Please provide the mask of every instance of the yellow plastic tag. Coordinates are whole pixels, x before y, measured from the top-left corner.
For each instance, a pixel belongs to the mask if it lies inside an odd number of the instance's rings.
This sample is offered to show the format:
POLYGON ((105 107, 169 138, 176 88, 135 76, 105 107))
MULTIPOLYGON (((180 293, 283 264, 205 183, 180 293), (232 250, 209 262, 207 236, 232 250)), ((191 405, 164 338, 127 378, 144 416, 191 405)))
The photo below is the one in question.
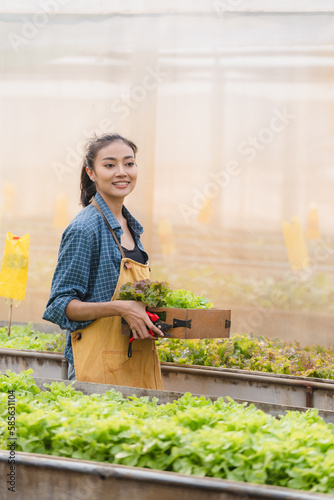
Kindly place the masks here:
POLYGON ((283 234, 287 252, 290 265, 292 270, 297 271, 303 269, 307 269, 309 266, 309 262, 307 246, 305 240, 302 230, 301 225, 299 218, 296 216, 289 221, 282 221, 283 234))
POLYGON ((4 253, 0 273, 0 296, 10 298, 14 300, 24 300, 27 283, 30 235, 29 234, 19 237, 7 232, 6 237, 4 253))

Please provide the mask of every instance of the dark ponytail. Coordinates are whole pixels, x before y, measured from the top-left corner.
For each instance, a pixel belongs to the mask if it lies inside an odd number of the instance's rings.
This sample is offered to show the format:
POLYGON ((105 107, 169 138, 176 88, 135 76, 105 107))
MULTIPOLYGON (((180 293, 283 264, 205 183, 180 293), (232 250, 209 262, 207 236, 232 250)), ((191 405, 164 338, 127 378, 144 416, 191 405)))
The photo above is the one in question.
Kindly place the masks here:
POLYGON ((89 205, 91 199, 96 193, 96 187, 94 181, 91 180, 86 171, 86 168, 87 164, 85 160, 86 159, 84 159, 81 172, 81 177, 80 188, 81 192, 80 197, 81 204, 85 207, 85 206, 89 205))
POLYGON ((80 199, 81 203, 84 207, 89 205, 91 199, 96 193, 96 187, 94 181, 91 180, 86 171, 86 166, 90 170, 94 170, 94 161, 100 149, 116 141, 122 141, 132 149, 135 157, 138 149, 136 145, 131 141, 116 133, 114 134, 106 134, 92 139, 87 143, 81 171, 81 175, 80 188, 81 192, 80 199))

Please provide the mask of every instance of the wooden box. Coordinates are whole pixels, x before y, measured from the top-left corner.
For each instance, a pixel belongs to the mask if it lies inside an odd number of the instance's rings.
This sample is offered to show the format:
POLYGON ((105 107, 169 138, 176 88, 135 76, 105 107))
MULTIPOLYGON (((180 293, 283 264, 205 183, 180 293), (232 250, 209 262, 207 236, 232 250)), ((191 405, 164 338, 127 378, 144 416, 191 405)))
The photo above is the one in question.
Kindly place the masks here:
MULTIPOLYGON (((167 308, 147 307, 148 311, 158 314, 164 323, 174 325, 174 327, 166 331, 172 336, 169 338, 186 339, 226 338, 229 338, 231 323, 231 310, 219 309, 193 309, 167 308)), ((122 326, 122 334, 130 334, 130 327, 126 324, 122 326)))

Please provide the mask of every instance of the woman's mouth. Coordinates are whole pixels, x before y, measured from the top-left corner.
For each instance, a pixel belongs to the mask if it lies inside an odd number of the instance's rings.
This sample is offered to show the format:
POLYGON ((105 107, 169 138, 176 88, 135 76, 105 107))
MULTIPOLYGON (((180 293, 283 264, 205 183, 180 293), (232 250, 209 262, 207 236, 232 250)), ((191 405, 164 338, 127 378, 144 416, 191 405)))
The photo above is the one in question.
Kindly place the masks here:
POLYGON ((118 182, 112 183, 115 187, 120 188, 126 188, 129 184, 129 182, 125 181, 122 181, 118 182))

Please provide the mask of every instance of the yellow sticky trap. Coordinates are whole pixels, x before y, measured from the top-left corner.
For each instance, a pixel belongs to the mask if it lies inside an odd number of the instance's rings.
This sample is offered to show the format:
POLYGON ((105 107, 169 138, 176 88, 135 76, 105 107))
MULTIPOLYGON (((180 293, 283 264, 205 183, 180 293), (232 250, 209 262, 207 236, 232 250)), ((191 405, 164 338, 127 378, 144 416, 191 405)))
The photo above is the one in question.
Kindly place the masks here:
POLYGON ((66 228, 69 223, 70 222, 68 213, 69 213, 67 200, 65 196, 61 196, 57 201, 55 210, 54 219, 54 227, 58 229, 62 229, 66 228))
POLYGON ((4 252, 0 274, 0 296, 20 301, 24 299, 26 290, 28 270, 29 250, 29 245, 30 235, 28 234, 21 237, 18 237, 7 231, 4 252))
POLYGON ((305 237, 306 235, 307 240, 311 241, 315 241, 320 239, 320 235, 319 222, 318 212, 317 208, 313 205, 310 209, 308 213, 306 232, 305 237))
POLYGON ((200 210, 197 218, 199 223, 208 223, 212 219, 213 211, 213 207, 212 200, 208 198, 207 197, 204 201, 200 210))
POLYGON ((160 241, 161 251, 163 255, 170 255, 174 254, 176 250, 174 240, 173 234, 173 230, 171 225, 167 219, 162 219, 158 225, 158 233, 160 241))
POLYGON ((289 222, 285 221, 282 222, 283 234, 288 256, 289 262, 292 270, 298 270, 305 269, 309 267, 309 261, 307 248, 299 218, 295 215, 289 222))

